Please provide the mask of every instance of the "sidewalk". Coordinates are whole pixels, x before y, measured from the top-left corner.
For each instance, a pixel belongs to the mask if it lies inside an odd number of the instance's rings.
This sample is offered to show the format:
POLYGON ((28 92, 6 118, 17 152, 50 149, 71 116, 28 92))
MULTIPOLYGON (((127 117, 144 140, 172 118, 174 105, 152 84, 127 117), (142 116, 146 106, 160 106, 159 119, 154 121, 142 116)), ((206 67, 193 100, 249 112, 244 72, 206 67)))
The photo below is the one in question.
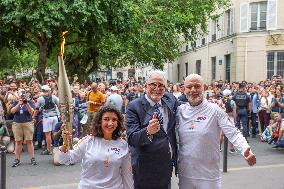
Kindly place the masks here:
MULTIPOLYGON (((251 147, 257 158, 257 166, 249 167, 241 154, 228 154, 228 172, 226 173, 221 172, 222 182, 222 189, 284 189, 284 150, 276 149, 271 149, 272 146, 262 142, 258 139, 249 139, 251 147)), ((39 155, 41 151, 37 151, 35 156, 38 162, 38 166, 30 166, 27 152, 24 152, 22 159, 22 163, 19 167, 13 168, 10 166, 14 159, 14 154, 7 154, 7 189, 76 189, 79 181, 81 168, 79 163, 72 166, 54 166, 52 163, 52 156, 45 156, 39 155)), ((172 189, 178 189, 178 179, 173 175, 172 184, 172 189)), ((222 155, 221 157, 220 169, 222 169, 222 155)))

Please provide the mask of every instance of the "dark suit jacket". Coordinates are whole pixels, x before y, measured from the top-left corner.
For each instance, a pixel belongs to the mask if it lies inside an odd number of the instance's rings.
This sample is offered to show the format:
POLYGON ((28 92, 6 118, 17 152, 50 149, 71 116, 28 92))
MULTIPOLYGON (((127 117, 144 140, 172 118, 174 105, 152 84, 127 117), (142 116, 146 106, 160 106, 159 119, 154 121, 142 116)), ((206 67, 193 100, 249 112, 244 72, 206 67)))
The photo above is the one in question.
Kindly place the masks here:
POLYGON ((169 93, 165 93, 162 99, 162 105, 168 109, 168 119, 167 133, 161 126, 161 130, 155 134, 154 133, 152 143, 148 138, 146 132, 146 128, 152 118, 154 111, 154 109, 147 100, 144 95, 140 98, 136 99, 130 103, 126 112, 126 130, 128 138, 128 141, 131 147, 132 160, 134 180, 135 187, 156 187, 168 185, 171 181, 173 163, 176 167, 177 155, 177 145, 175 132, 176 118, 176 109, 180 104, 173 95, 169 93), (172 158, 170 152, 169 143, 170 143, 172 150, 172 158))
POLYGON ((180 103, 184 103, 188 102, 188 100, 185 94, 183 94, 177 98, 179 99, 178 100, 182 102, 180 103))

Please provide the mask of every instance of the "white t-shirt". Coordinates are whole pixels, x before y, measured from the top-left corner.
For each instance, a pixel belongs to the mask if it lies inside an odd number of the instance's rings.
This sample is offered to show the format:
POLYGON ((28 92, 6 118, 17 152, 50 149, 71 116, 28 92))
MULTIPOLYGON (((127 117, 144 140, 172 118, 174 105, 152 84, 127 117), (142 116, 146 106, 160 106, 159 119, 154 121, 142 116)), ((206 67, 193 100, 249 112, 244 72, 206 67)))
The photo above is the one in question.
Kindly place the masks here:
POLYGON ((232 125, 232 122, 229 121, 228 116, 217 104, 209 103, 205 98, 200 105, 194 107, 187 103, 180 106, 179 105, 177 114, 178 118, 178 122, 177 129, 179 141, 179 157, 178 161, 179 175, 183 177, 194 179, 213 180, 220 179, 219 171, 220 155, 219 148, 220 142, 220 132, 222 130, 232 144, 243 154, 249 146, 244 138, 237 128, 232 125))
POLYGON ((70 150, 66 153, 59 151, 59 163, 68 165, 76 162, 81 161, 81 165, 82 169, 80 182, 77 189, 100 189, 104 188, 113 189, 132 189, 134 188, 132 172, 131 167, 131 162, 129 150, 127 142, 122 139, 112 140, 109 141, 102 138, 91 136, 87 136, 82 139, 74 146, 74 150, 70 150))

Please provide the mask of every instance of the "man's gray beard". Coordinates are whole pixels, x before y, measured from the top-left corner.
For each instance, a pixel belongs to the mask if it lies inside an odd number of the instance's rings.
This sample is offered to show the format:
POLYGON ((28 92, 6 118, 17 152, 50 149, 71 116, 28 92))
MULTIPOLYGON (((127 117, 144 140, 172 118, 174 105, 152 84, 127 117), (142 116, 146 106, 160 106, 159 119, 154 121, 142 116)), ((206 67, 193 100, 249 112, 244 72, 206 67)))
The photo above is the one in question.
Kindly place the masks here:
POLYGON ((203 99, 203 93, 201 93, 198 97, 194 98, 191 97, 193 96, 186 95, 187 98, 190 105, 192 106, 196 106, 202 103, 203 99))

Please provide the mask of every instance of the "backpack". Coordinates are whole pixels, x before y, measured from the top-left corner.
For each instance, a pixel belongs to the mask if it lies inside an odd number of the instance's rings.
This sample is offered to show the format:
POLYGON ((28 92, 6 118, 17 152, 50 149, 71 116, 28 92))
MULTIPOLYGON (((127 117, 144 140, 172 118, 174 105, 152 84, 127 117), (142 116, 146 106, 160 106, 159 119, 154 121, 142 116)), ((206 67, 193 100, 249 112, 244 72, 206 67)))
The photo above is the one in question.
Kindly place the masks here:
POLYGON ((230 113, 233 112, 233 109, 231 105, 231 99, 224 99, 223 101, 225 105, 226 113, 230 113))
POLYGON ((55 108, 55 104, 52 100, 52 96, 43 96, 45 101, 45 106, 44 104, 43 109, 47 110, 55 108))

